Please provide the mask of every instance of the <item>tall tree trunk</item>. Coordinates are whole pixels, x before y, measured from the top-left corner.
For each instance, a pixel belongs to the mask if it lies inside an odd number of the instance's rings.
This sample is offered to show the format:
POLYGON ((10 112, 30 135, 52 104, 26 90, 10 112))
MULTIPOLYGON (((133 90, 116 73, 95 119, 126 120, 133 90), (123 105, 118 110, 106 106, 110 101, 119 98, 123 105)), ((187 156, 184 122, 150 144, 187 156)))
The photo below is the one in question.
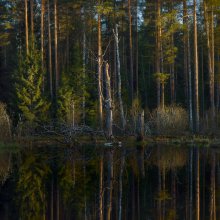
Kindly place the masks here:
POLYGON ((195 131, 198 132, 199 132, 199 90, 198 86, 199 87, 198 62, 198 44, 197 27, 197 18, 196 9, 197 7, 196 0, 194 0, 193 3, 194 3, 193 8, 193 15, 194 33, 194 84, 195 102, 195 131))
POLYGON ((54 50, 55 56, 54 54, 55 62, 55 93, 57 96, 57 92, 59 83, 59 79, 58 64, 58 26, 57 9, 57 0, 54 0, 54 50))
POLYGON ((139 0, 136 0, 136 97, 138 97, 139 91, 138 92, 139 87, 138 89, 139 85, 139 47, 138 49, 139 44, 139 40, 138 37, 139 39, 138 28, 138 17, 139 13, 138 8, 139 4, 139 0))
POLYGON ((131 5, 131 0, 128 0, 128 10, 129 26, 129 49, 130 55, 129 53, 130 61, 130 81, 131 97, 131 101, 133 101, 134 97, 134 78, 133 61, 133 45, 132 28, 132 22, 131 5))
POLYGON ((102 30, 101 23, 101 16, 102 15, 98 14, 98 85, 99 101, 99 117, 101 130, 103 127, 103 104, 102 85, 102 66, 103 62, 102 51, 102 45, 101 28, 102 30))
POLYGON ((188 72, 188 40, 188 20, 187 15, 188 17, 187 9, 187 5, 186 0, 183 0, 183 24, 185 25, 184 36, 184 88, 185 98, 186 102, 185 102, 187 106, 187 109, 189 109, 189 84, 188 77, 189 79, 188 72))
POLYGON ((126 123, 126 121, 125 120, 123 104, 121 90, 121 68, 120 61, 119 44, 118 29, 118 25, 116 23, 114 35, 115 36, 116 48, 116 52, 117 66, 118 86, 117 85, 118 89, 118 95, 120 111, 122 127, 124 131, 126 123))
POLYGON ((189 82, 188 80, 189 85, 188 83, 189 93, 189 105, 188 103, 189 109, 189 118, 190 130, 193 131, 193 102, 192 85, 192 77, 191 60, 191 56, 190 45, 190 41, 189 28, 188 19, 187 21, 187 45, 188 61, 188 78, 189 82))
POLYGON ((34 40, 34 2, 33 1, 35 0, 30 0, 30 16, 31 20, 30 18, 31 22, 31 45, 33 48, 34 40))
POLYGON ((212 33, 209 32, 212 32, 212 26, 214 25, 210 24, 210 21, 213 20, 209 18, 207 10, 207 5, 205 0, 203 2, 204 10, 205 26, 207 42, 208 63, 209 79, 209 88, 210 100, 210 104, 212 115, 212 126, 214 126, 215 110, 214 90, 214 73, 213 64, 212 49, 213 51, 212 44, 212 33))
POLYGON ((48 51, 49 67, 49 85, 50 91, 51 101, 53 98, 53 83, 52 68, 52 53, 51 38, 51 30, 50 25, 51 27, 50 14, 50 2, 51 1, 47 0, 47 4, 48 16, 48 51))
POLYGON ((29 55, 29 35, 28 20, 28 0, 25 0, 25 29, 26 39, 25 37, 26 43, 26 54, 29 55))
MULTIPOLYGON (((45 0, 41 0, 41 70, 43 74, 44 72, 44 22, 45 6, 45 0)), ((43 76, 43 84, 44 84, 44 74, 43 76)), ((43 85, 43 91, 44 89, 44 87, 45 85, 43 85)))
MULTIPOLYGON (((160 22, 161 16, 161 0, 157 0, 157 10, 156 27, 156 74, 161 73, 161 20, 160 22)), ((161 103, 160 90, 161 89, 160 86, 161 86, 159 76, 157 79, 157 107, 159 107, 161 103)))
MULTIPOLYGON (((174 62, 175 64, 175 58, 172 63, 170 65, 170 81, 171 97, 171 104, 174 104, 175 102, 175 67, 174 62)), ((173 57, 175 57, 174 52, 174 33, 172 33, 171 36, 171 48, 172 52, 171 52, 173 57)), ((174 10, 173 0, 171 2, 171 7, 170 11, 172 12, 173 8, 174 10)), ((174 23, 174 21, 172 18, 172 22, 174 23)))
POLYGON ((109 71, 109 65, 110 64, 106 63, 105 67, 105 71, 106 89, 106 98, 105 102, 106 108, 106 135, 108 140, 112 140, 113 136, 112 128, 113 118, 113 111, 112 102, 111 89, 111 85, 109 71))
POLYGON ((83 124, 85 124, 85 119, 86 115, 85 111, 86 111, 85 107, 86 103, 85 93, 86 93, 85 83, 86 77, 86 38, 85 21, 85 11, 83 7, 83 13, 82 11, 83 15, 83 93, 82 108, 83 114, 82 116, 83 124))

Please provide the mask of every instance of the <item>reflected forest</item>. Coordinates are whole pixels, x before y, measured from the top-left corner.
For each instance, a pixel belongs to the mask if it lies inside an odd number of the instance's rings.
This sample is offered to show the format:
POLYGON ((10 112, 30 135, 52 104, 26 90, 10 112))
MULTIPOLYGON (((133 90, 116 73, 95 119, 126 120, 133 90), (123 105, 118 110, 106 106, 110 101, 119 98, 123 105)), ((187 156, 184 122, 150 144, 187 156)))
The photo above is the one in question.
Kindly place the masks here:
POLYGON ((116 219, 120 220, 127 219, 135 220, 148 219, 169 220, 179 219, 183 220, 218 219, 220 212, 219 206, 220 198, 219 190, 220 178, 220 155, 219 149, 215 148, 210 149, 206 147, 180 147, 165 145, 150 145, 146 147, 141 145, 123 148, 107 148, 90 146, 78 147, 74 149, 59 147, 40 147, 17 152, 4 152, 0 153, 1 161, 1 181, 3 185, 0 192, 1 204, 0 214, 2 219, 116 219))
POLYGON ((220 220, 220 0, 0 0, 0 220, 220 220))

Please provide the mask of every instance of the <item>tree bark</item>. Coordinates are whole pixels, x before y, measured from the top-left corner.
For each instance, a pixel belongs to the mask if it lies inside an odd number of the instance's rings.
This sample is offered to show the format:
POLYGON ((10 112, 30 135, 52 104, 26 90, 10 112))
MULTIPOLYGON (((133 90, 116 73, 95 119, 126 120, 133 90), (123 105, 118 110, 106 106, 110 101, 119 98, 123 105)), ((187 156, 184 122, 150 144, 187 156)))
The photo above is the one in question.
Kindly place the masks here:
POLYGON ((84 90, 86 90, 85 86, 86 74, 86 38, 85 21, 85 10, 83 7, 83 13, 82 11, 83 15, 83 93, 82 108, 83 114, 82 116, 83 124, 85 124, 85 119, 86 115, 85 111, 86 111, 85 107, 86 103, 85 93, 86 91, 84 90))
MULTIPOLYGON (((44 72, 44 22, 45 6, 45 0, 41 0, 41 69, 43 75, 44 72)), ((44 85, 45 87, 44 82, 44 74, 43 77, 43 91, 44 89, 44 85)))
POLYGON ((209 81, 209 90, 210 100, 210 104, 212 115, 212 126, 214 126, 215 110, 214 90, 214 71, 212 51, 213 50, 212 45, 212 34, 213 36, 212 30, 213 32, 212 24, 209 22, 213 20, 209 18, 207 10, 207 5, 205 0, 203 1, 204 11, 205 26, 206 34, 207 45, 208 61, 209 81))
POLYGON ((106 98, 105 102, 106 108, 106 135, 108 140, 112 140, 113 136, 112 128, 113 118, 113 111, 112 102, 111 89, 111 85, 109 71, 109 65, 110 64, 106 63, 105 67, 105 71, 106 89, 106 98))
POLYGON ((47 4, 48 16, 48 51, 49 67, 49 85, 50 91, 51 101, 53 98, 53 82, 52 67, 52 53, 51 38, 51 30, 50 25, 51 27, 50 14, 50 2, 51 1, 47 0, 47 4))
POLYGON ((34 2, 33 1, 35 0, 30 0, 30 16, 31 20, 30 18, 31 22, 31 45, 33 48, 34 42, 34 2))
MULTIPOLYGON (((157 0, 157 10, 156 27, 156 74, 161 73, 161 21, 160 23, 161 15, 161 0, 157 0)), ((157 107, 160 107, 161 102, 160 98, 161 100, 160 86, 161 86, 159 77, 158 79, 157 77, 157 107)))
POLYGON ((58 26, 57 9, 57 0, 54 0, 54 50, 55 56, 54 54, 55 64, 55 92, 56 92, 55 94, 57 95, 57 92, 59 83, 59 79, 58 64, 58 26))
POLYGON ((198 89, 199 85, 198 64, 198 44, 197 27, 197 22, 196 5, 196 0, 194 0, 193 3, 194 3, 193 8, 193 16, 194 34, 194 84, 195 102, 195 131, 198 132, 199 132, 199 87, 198 89))
POLYGON ((99 101, 99 118, 101 130, 103 127, 103 104, 102 85, 102 66, 103 62, 102 51, 102 45, 101 28, 101 16, 102 15, 98 14, 98 85, 99 101))
POLYGON ((114 35, 116 44, 116 52, 117 66, 118 86, 118 95, 120 111, 122 127, 124 131, 126 123, 126 122, 124 114, 123 101, 122 102, 121 86, 121 67, 120 62, 119 45, 118 29, 118 25, 116 23, 114 35))
POLYGON ((28 20, 28 0, 25 0, 25 28, 26 40, 25 38, 26 42, 26 54, 29 55, 29 35, 28 20))
POLYGON ((186 0, 183 0, 183 23, 185 27, 184 34, 184 90, 186 103, 188 110, 189 108, 189 91, 188 68, 188 20, 187 15, 188 17, 187 9, 187 5, 186 0))
POLYGON ((133 101, 134 97, 134 78, 133 61, 133 46, 132 29, 132 22, 131 5, 131 0, 128 0, 128 10, 129 26, 129 49, 130 55, 129 53, 130 59, 130 80, 131 96, 131 101, 133 101))

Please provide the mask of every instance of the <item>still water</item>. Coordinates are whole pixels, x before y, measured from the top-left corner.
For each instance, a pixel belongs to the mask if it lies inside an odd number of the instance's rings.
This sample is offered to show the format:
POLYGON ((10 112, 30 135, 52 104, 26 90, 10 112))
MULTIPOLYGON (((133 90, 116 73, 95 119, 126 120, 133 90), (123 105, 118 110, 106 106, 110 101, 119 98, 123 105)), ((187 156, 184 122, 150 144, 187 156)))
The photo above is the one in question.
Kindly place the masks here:
POLYGON ((220 220, 220 152, 218 148, 180 146, 153 145, 145 146, 116 147, 96 146, 88 145, 71 148, 56 146, 33 147, 15 151, 5 150, 0 151, 0 220, 7 220, 36 220, 54 220, 94 220, 98 219, 105 220, 194 220, 220 220))

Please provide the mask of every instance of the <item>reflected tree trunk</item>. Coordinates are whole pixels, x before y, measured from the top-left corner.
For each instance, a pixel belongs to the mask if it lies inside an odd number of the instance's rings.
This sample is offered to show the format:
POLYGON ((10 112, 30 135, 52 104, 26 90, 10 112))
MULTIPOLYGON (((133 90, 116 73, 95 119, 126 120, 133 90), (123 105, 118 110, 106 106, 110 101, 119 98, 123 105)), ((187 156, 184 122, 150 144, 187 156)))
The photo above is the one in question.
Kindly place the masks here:
POLYGON ((50 199, 50 220, 54 220, 53 215, 54 217, 53 213, 54 215, 54 195, 53 197, 54 193, 54 179, 52 176, 51 184, 50 199))
POLYGON ((107 207, 106 220, 111 220, 112 204, 112 199, 113 183, 113 152, 110 148, 110 150, 108 150, 108 168, 107 185, 107 207))
POLYGON ((103 220, 103 205, 104 197, 103 199, 104 194, 103 181, 103 151, 101 151, 100 160, 100 165, 99 163, 100 169, 99 173, 100 172, 99 176, 100 174, 99 181, 99 220, 103 220))
POLYGON ((198 148, 196 148, 196 182, 195 180, 196 186, 196 218, 194 219, 199 220, 200 220, 200 153, 198 148))
MULTIPOLYGON (((160 199, 161 191, 161 168, 159 164, 158 166, 158 205, 157 209, 158 207, 157 214, 158 217, 156 218, 159 220, 163 219, 161 217, 161 197, 160 199)), ((157 152, 157 159, 159 163, 160 160, 160 148, 158 145, 157 149, 158 147, 157 152)))
POLYGON ((189 161, 189 220, 192 220, 193 218, 193 149, 191 146, 190 150, 189 161))
POLYGON ((211 165, 211 179, 210 196, 210 220, 216 220, 216 207, 215 190, 215 165, 216 161, 215 154, 216 153, 212 152, 211 165))
POLYGON ((125 160, 125 150, 124 148, 121 152, 121 160, 120 165, 119 180, 119 207, 118 220, 122 220, 122 204, 123 188, 123 175, 125 160))

